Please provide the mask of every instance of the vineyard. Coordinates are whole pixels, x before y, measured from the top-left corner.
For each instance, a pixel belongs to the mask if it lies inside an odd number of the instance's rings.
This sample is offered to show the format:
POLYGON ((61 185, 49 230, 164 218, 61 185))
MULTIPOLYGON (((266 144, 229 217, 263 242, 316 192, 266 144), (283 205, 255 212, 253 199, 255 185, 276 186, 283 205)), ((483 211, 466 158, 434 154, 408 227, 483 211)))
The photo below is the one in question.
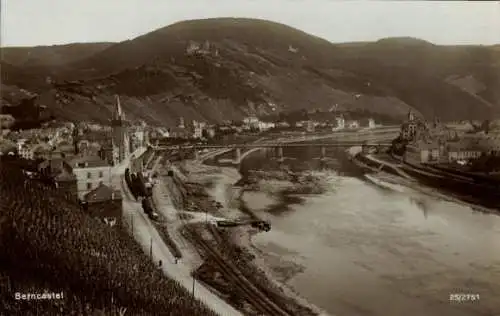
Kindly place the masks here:
POLYGON ((217 315, 196 300, 178 283, 165 277, 142 252, 139 246, 127 233, 110 227, 88 216, 74 203, 65 199, 53 188, 27 178, 20 168, 4 163, 0 172, 0 266, 0 286, 2 294, 0 298, 0 314, 12 315, 119 315, 125 311, 125 315, 217 315), (29 301, 15 301, 14 292, 28 293, 45 291, 64 292, 63 300, 29 301))

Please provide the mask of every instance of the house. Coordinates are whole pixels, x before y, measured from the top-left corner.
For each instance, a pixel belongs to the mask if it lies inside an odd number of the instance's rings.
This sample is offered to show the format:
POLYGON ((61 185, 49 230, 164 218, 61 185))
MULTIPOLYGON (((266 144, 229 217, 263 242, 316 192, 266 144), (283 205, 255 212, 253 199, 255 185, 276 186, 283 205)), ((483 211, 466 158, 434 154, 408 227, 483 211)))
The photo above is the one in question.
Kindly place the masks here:
POLYGON ((194 131, 192 137, 195 139, 201 139, 203 136, 203 129, 201 125, 197 124, 195 125, 194 126, 194 131))
POLYGON ((313 121, 312 120, 308 120, 310 121, 307 121, 306 130, 307 132, 311 132, 310 133, 315 131, 315 126, 313 121))
POLYGON ((111 226, 121 226, 122 222, 121 221, 123 211, 122 206, 122 197, 120 191, 114 189, 102 183, 97 187, 85 194, 82 200, 82 204, 85 211, 90 215, 101 220, 105 223, 111 226))
POLYGON ((41 143, 43 144, 38 144, 33 147, 34 158, 37 159, 50 159, 55 148, 46 143, 41 143))
POLYGON ((405 157, 404 157, 406 161, 412 160, 413 162, 422 163, 437 163, 442 161, 444 150, 444 145, 436 141, 428 141, 430 142, 423 141, 420 141, 409 144, 406 148, 405 157))
POLYGON ((78 199, 78 195, 77 180, 75 175, 64 169, 53 177, 53 179, 57 189, 68 194, 72 199, 76 200, 78 199))
POLYGON ((209 139, 210 138, 214 138, 216 133, 215 129, 211 127, 210 127, 206 129, 206 133, 209 139))
POLYGON ((65 160, 61 158, 57 158, 49 160, 45 160, 39 163, 37 167, 39 173, 46 174, 51 173, 56 170, 60 171, 65 167, 64 164, 66 164, 65 160))
POLYGON ((281 121, 277 123, 276 122, 276 127, 281 128, 289 128, 290 126, 291 125, 287 122, 285 121, 281 121))
POLYGON ((33 160, 35 155, 33 146, 29 144, 19 144, 18 147, 18 154, 21 158, 29 160, 33 160))
POLYGON ((131 143, 131 152, 132 152, 136 149, 142 146, 145 146, 146 142, 146 135, 145 128, 141 126, 136 126, 131 129, 129 138, 131 143))
POLYGON ((179 118, 179 123, 177 127, 181 129, 184 129, 185 127, 184 118, 182 117, 179 118))
POLYGON ((359 128, 360 125, 359 122, 360 121, 354 120, 348 122, 348 127, 352 129, 359 128))
POLYGON ((12 115, 8 114, 0 114, 0 129, 5 129, 10 127, 14 124, 15 120, 15 119, 12 115))
POLYGON ((271 129, 275 127, 275 123, 271 122, 267 122, 259 121, 257 125, 257 129, 262 132, 263 131, 265 131, 271 129))
POLYGON ((253 116, 251 116, 243 119, 243 123, 242 130, 247 130, 252 129, 261 131, 269 129, 269 123, 264 122, 260 121, 257 117, 253 116))
POLYGON ((17 152, 17 149, 16 144, 6 139, 2 139, 4 140, 0 140, 0 154, 4 155, 5 154, 13 153, 17 152))
POLYGON ((188 129, 178 127, 174 127, 169 129, 169 137, 172 138, 181 138, 186 139, 191 138, 192 135, 188 129))
POLYGON ((101 159, 108 162, 109 164, 113 166, 114 164, 114 159, 113 157, 114 149, 111 143, 102 145, 97 154, 99 157, 101 159))
POLYGON ((54 159, 46 160, 40 163, 37 167, 38 171, 45 177, 53 180, 57 188, 61 191, 68 193, 71 197, 76 199, 78 195, 77 180, 76 176, 72 172, 71 168, 65 160, 61 158, 56 158, 54 159))
MULTIPOLYGON (((169 138, 170 136, 169 130, 167 129, 160 128, 162 129, 158 129, 158 134, 162 137, 169 138)), ((152 135, 146 135, 145 138, 147 142, 151 136, 152 135)))
POLYGON ((345 127, 345 120, 343 116, 338 116, 340 117, 336 117, 336 129, 344 129, 345 127))
POLYGON ((101 184, 104 184, 112 187, 112 173, 111 175, 112 167, 108 161, 102 159, 98 156, 77 156, 67 162, 70 167, 77 180, 77 185, 78 197, 81 199, 89 192, 97 187, 101 184))
POLYGON ((59 157, 64 158, 70 158, 76 155, 76 150, 75 145, 67 141, 62 141, 54 147, 50 156, 51 157, 44 158, 46 159, 59 157))
POLYGON ((258 124, 259 120, 257 117, 253 116, 249 117, 247 117, 243 119, 243 124, 250 126, 256 126, 254 125, 258 124))
POLYGON ((483 153, 489 152, 489 148, 482 146, 478 143, 471 143, 464 141, 458 141, 460 142, 455 142, 447 144, 446 149, 448 162, 462 161, 464 160, 466 161, 479 158, 483 153))

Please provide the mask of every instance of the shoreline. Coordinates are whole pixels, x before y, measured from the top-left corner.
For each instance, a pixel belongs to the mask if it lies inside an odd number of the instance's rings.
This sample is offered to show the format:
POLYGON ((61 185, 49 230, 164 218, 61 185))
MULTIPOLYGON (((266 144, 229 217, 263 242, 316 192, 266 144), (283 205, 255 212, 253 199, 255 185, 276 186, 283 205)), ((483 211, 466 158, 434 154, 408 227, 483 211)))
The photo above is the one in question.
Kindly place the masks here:
MULTIPOLYGON (((285 296, 295 301, 304 307, 309 309, 315 314, 321 316, 331 315, 319 307, 308 301, 297 292, 288 282, 295 276, 303 271, 304 267, 292 262, 284 262, 277 257, 266 253, 253 243, 253 237, 259 233, 246 227, 237 227, 232 230, 233 242, 238 246, 244 247, 254 258, 250 263, 263 273, 270 283, 280 289, 285 296), (272 263, 273 259, 275 264, 272 263)), ((192 161, 185 166, 189 171, 188 178, 193 179, 191 176, 198 174, 202 170, 203 178, 209 178, 214 179, 214 185, 207 189, 208 194, 215 200, 220 201, 224 206, 223 214, 228 217, 238 217, 237 214, 257 217, 255 207, 249 206, 244 197, 246 193, 252 193, 252 191, 245 188, 238 189, 240 194, 228 198, 223 195, 227 194, 228 186, 233 190, 237 189, 233 185, 241 181, 243 177, 237 168, 225 166, 217 166, 207 165, 202 162, 197 163, 192 161), (205 173, 206 169, 210 169, 216 173, 209 172, 205 173)), ((277 192, 278 195, 262 192, 268 196, 266 208, 270 207, 277 210, 283 211, 290 203, 281 197, 287 196, 287 193, 277 192)), ((290 198, 297 200, 303 200, 299 197, 295 196, 290 198)), ((257 190, 257 194, 262 193, 257 190)))
MULTIPOLYGON (((353 161, 361 168, 375 173, 371 175, 377 177, 377 174, 382 174, 387 173, 397 182, 413 190, 436 198, 442 200, 455 203, 469 207, 475 211, 488 214, 500 215, 500 210, 486 206, 476 200, 467 199, 461 193, 454 192, 450 189, 438 189, 435 184, 433 185, 428 183, 428 181, 422 181, 421 179, 414 177, 410 180, 386 171, 381 171, 371 166, 366 165, 354 158, 353 161)), ((379 179, 383 181, 385 179, 379 179)))

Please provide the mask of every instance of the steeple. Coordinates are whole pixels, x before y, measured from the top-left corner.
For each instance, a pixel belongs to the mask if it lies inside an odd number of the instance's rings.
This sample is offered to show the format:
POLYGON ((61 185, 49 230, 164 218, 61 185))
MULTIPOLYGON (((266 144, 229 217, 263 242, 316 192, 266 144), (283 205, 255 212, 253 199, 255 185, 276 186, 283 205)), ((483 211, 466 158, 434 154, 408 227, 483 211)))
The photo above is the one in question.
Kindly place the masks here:
POLYGON ((122 121, 125 119, 124 114, 121 107, 120 99, 118 95, 115 95, 116 101, 115 110, 113 119, 122 121))
POLYGON ((413 121, 415 119, 414 114, 411 109, 410 111, 409 109, 408 116, 408 121, 413 121))

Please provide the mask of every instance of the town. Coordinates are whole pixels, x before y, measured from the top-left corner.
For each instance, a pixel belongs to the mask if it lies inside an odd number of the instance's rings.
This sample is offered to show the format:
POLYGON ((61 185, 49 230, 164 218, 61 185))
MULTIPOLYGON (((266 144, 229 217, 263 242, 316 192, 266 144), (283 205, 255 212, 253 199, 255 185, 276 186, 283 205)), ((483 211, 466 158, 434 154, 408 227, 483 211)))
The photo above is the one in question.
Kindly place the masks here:
POLYGON ((0 104, 0 315, 221 316, 474 316, 497 315, 500 310, 500 134, 500 32, 500 12, 494 3, 411 3, 328 1, 287 1, 277 4, 259 0, 235 2, 199 1, 195 2, 150 1, 147 6, 136 0, 52 2, 49 10, 43 1, 2 1, 2 28, 0 104))
MULTIPOLYGON (((113 213, 121 198, 120 189, 112 181, 113 169, 144 148, 152 148, 160 140, 167 144, 227 144, 254 141, 261 138, 295 137, 305 135, 328 135, 333 132, 345 131, 353 133, 375 129, 383 125, 368 117, 357 119, 345 119, 351 113, 337 113, 331 110, 325 113, 318 111, 303 111, 298 115, 282 115, 274 120, 250 116, 238 122, 229 121, 219 124, 193 121, 187 125, 181 117, 177 126, 169 127, 152 127, 141 121, 134 123, 128 121, 121 107, 119 97, 116 96, 115 112, 109 126, 88 122, 45 123, 42 128, 23 130, 10 130, 4 126, 1 132, 0 154, 15 159, 30 161, 37 166, 37 170, 47 179, 54 182, 58 188, 89 207, 96 201, 100 205, 104 202, 109 203, 111 211, 104 212, 103 219, 113 213)), ((364 157, 358 156, 358 161, 364 161, 363 166, 388 167, 404 162, 403 169, 415 168, 432 172, 448 170, 447 176, 468 172, 473 176, 487 175, 491 179, 500 179, 500 131, 490 128, 491 123, 469 121, 442 123, 436 118, 432 123, 418 118, 410 110, 406 121, 399 126, 393 125, 400 132, 392 142, 390 154, 363 148, 364 157)), ((3 115, 4 122, 13 121, 8 115, 3 115)), ((113 216, 113 223, 121 217, 116 212, 113 216)), ((391 173, 400 174, 392 169, 391 173)))

